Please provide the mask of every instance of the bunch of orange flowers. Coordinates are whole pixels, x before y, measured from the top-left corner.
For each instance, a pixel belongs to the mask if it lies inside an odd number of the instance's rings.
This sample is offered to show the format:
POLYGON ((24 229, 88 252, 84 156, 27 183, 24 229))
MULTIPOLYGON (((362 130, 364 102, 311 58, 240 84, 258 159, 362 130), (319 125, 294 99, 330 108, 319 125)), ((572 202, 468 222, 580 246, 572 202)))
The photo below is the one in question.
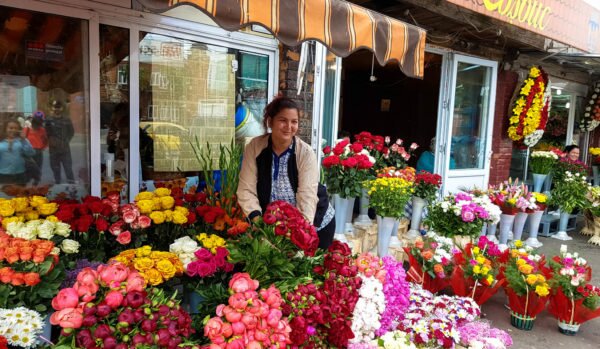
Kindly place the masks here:
POLYGON ((160 284, 176 276, 182 275, 184 269, 182 263, 177 255, 171 252, 157 251, 152 251, 151 247, 147 245, 136 249, 130 249, 122 252, 112 259, 125 265, 134 270, 137 270, 140 274, 150 285, 155 286, 160 284))
MULTIPOLYGON (((19 238, 14 238, 4 233, 0 233, 0 283, 5 284, 10 284, 14 286, 19 286, 23 285, 30 286, 35 286, 41 281, 41 277, 39 273, 26 268, 27 271, 18 271, 7 265, 14 265, 20 262, 32 262, 35 264, 40 264, 46 260, 52 253, 54 246, 53 242, 46 240, 27 240, 19 238)), ((58 262, 58 255, 53 255, 53 265, 58 262)))

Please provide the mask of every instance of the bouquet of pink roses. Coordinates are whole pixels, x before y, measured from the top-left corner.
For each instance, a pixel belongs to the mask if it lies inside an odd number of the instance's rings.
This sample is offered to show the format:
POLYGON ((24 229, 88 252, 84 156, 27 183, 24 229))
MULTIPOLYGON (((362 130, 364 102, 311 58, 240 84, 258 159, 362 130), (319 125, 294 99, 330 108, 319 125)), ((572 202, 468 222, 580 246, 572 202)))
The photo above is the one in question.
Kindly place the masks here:
POLYGON ((282 315, 281 307, 283 300, 278 289, 272 285, 267 289, 261 289, 257 292, 259 282, 252 279, 248 273, 236 273, 229 283, 229 289, 231 293, 228 303, 219 305, 216 311, 217 316, 209 319, 204 328, 204 334, 211 342, 210 349, 223 348, 284 348, 291 343, 290 338, 291 329, 289 323, 282 315))

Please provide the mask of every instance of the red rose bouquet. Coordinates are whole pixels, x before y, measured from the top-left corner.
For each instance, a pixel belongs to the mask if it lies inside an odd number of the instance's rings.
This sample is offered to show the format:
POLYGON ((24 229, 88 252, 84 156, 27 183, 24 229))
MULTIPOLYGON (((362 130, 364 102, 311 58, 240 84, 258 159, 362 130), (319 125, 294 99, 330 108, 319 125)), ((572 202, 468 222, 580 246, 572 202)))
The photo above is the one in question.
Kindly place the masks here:
POLYGON ((274 283, 282 292, 287 292, 306 280, 310 280, 310 276, 313 265, 318 262, 318 258, 312 258, 316 253, 319 242, 315 227, 308 222, 297 208, 286 202, 276 201, 268 205, 260 221, 254 224, 254 229, 229 240, 230 262, 241 266, 243 271, 248 273, 262 284, 267 285, 274 283))
POLYGON ((600 317, 600 289, 590 284, 592 271, 586 260, 575 253, 571 254, 566 251, 566 245, 562 245, 560 256, 556 256, 549 262, 552 269, 552 277, 550 281, 553 287, 553 292, 551 296, 548 310, 559 322, 559 328, 562 329, 561 324, 572 329, 578 328, 579 325, 596 317, 600 317))
POLYGON ((371 169, 375 163, 375 158, 371 156, 368 150, 364 148, 361 143, 350 144, 349 140, 342 140, 336 144, 333 148, 327 147, 324 150, 324 158, 322 164, 324 169, 327 188, 330 194, 338 194, 343 198, 353 198, 361 195, 362 183, 371 177, 371 169))
POLYGON ((432 202, 436 197, 438 191, 442 183, 441 176, 424 171, 417 174, 414 182, 415 186, 414 196, 418 197, 427 201, 432 202))
POLYGON ((216 311, 217 316, 209 319, 204 328, 204 334, 211 342, 210 348, 284 348, 291 343, 290 338, 291 329, 287 320, 283 316, 281 309, 283 302, 280 292, 273 284, 267 289, 258 290, 259 282, 253 279, 246 273, 236 273, 229 283, 229 290, 231 294, 227 304, 220 304, 216 311))
POLYGON ((50 301, 57 292, 64 277, 64 269, 57 255, 54 251, 54 242, 39 239, 29 240, 12 237, 0 231, 0 308, 11 308, 22 306, 41 312, 47 312, 50 301))
POLYGON ((62 289, 52 301, 52 305, 55 310, 50 319, 51 323, 62 328, 59 344, 73 348, 127 348, 132 346, 159 347, 172 349, 195 346, 188 339, 193 332, 190 316, 183 310, 175 299, 175 295, 169 296, 157 288, 146 288, 146 282, 140 274, 119 263, 100 265, 97 269, 85 268, 79 274, 73 287, 62 289))
POLYGON ((499 272, 499 258, 502 254, 497 245, 483 236, 478 239, 477 244, 469 243, 465 246, 464 250, 459 252, 454 255, 454 259, 456 266, 452 274, 451 281, 451 285, 456 295, 460 296, 473 298, 480 306, 496 293, 499 288, 504 284, 505 279, 498 280, 497 276, 499 272))

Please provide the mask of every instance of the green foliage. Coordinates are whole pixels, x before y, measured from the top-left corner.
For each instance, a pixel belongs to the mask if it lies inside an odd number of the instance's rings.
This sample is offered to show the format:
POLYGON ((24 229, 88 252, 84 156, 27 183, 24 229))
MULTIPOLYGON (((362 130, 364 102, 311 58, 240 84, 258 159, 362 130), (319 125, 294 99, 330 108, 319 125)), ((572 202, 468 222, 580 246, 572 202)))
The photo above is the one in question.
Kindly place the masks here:
POLYGON ((461 235, 475 237, 479 236, 483 227, 484 221, 480 219, 476 219, 472 222, 468 223, 463 221, 460 215, 456 215, 450 210, 444 212, 443 208, 439 205, 435 204, 429 206, 428 214, 423 223, 431 228, 430 229, 443 236, 450 237, 461 235))
POLYGON ((260 221, 256 223, 251 231, 238 237, 237 241, 227 244, 230 251, 230 262, 241 265, 241 272, 247 272, 265 288, 273 284, 284 294, 292 290, 299 284, 307 283, 314 278, 313 268, 322 262, 322 257, 319 253, 314 257, 306 257, 287 237, 274 234, 273 226, 268 225, 260 221))
POLYGON ((549 174, 552 170, 556 162, 554 158, 539 156, 541 157, 530 157, 530 163, 531 173, 538 174, 549 174))
POLYGON ((334 194, 338 194, 343 198, 355 198, 361 196, 363 182, 371 177, 368 171, 355 168, 345 168, 341 166, 333 166, 324 170, 325 172, 325 182, 329 193, 334 194))
POLYGON ((586 196, 589 190, 589 186, 583 177, 577 173, 573 175, 572 173, 567 172, 562 180, 556 181, 553 189, 551 193, 550 204, 560 207, 561 211, 569 213, 573 212, 573 210, 577 208, 582 209, 588 207, 589 202, 586 196))

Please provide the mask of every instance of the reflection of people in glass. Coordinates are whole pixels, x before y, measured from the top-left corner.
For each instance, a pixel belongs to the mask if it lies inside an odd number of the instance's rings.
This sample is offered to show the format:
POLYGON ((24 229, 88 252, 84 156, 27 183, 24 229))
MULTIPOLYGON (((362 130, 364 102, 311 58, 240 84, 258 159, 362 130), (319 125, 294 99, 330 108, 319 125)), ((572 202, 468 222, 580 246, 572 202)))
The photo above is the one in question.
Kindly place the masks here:
MULTIPOLYGON (((430 142, 430 149, 422 153, 419 158, 416 165, 416 169, 417 173, 421 171, 426 171, 430 173, 434 173, 435 155, 436 138, 434 136, 430 142)), ((451 154, 450 161, 450 169, 454 169, 456 166, 454 159, 451 154)))
POLYGON ((74 128, 70 117, 64 114, 64 104, 58 100, 54 100, 51 104, 50 113, 46 123, 46 131, 48 136, 50 164, 54 177, 56 183, 61 183, 61 166, 64 168, 65 174, 69 183, 74 183, 74 177, 72 167, 71 149, 69 144, 74 135, 74 128))
POLYGON ((579 160, 580 152, 580 148, 576 145, 569 145, 564 148, 564 153, 567 155, 565 155, 569 160, 573 161, 577 161, 579 160))
POLYGON ((108 153, 115 153, 115 160, 121 160, 126 161, 125 156, 125 149, 128 149, 129 145, 129 105, 126 103, 120 103, 115 106, 109 125, 107 137, 108 153))
POLYGON ((249 219, 254 219, 263 213, 269 203, 276 200, 286 201, 295 206, 317 227, 321 248, 327 248, 332 241, 335 229, 334 211, 329 203, 324 187, 319 191, 319 172, 316 157, 310 145, 302 141, 296 134, 298 130, 299 112, 299 106, 292 100, 285 97, 278 97, 267 106, 264 113, 266 125, 271 129, 272 133, 254 138, 246 147, 244 155, 237 194, 240 206, 249 219))
MULTIPOLYGON (((43 153, 48 145, 48 139, 45 127, 44 128, 45 115, 42 111, 38 111, 33 114, 30 126, 24 127, 22 134, 29 142, 33 148, 35 153, 32 157, 40 170, 42 169, 43 161, 43 153)), ((36 185, 40 182, 40 171, 32 184, 36 185)))
POLYGON ((34 156, 34 151, 29 141, 21 137, 21 127, 19 122, 15 120, 8 120, 3 126, 2 130, 3 134, 0 143, 0 183, 5 184, 14 184, 24 186, 27 181, 25 162, 25 157, 34 156))

